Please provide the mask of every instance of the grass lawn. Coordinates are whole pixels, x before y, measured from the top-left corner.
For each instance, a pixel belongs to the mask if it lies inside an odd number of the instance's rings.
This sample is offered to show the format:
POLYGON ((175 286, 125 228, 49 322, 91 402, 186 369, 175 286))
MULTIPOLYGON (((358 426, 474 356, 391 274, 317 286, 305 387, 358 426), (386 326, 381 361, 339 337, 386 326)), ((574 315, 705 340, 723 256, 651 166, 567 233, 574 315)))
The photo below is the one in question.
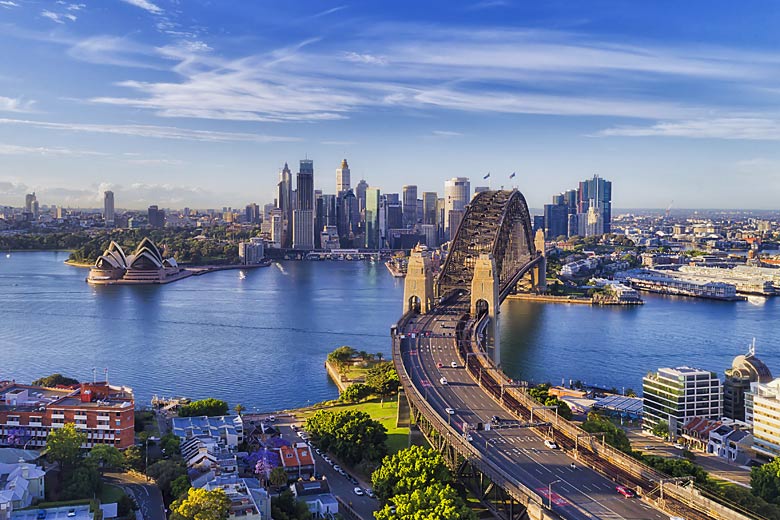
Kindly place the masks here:
MULTIPOLYGON (((398 403, 396 399, 390 400, 385 400, 384 405, 381 404, 379 399, 375 398, 358 404, 340 404, 319 409, 326 409, 330 411, 357 410, 367 413, 375 420, 384 425, 387 430, 388 438, 388 453, 393 454, 402 449, 408 447, 409 428, 395 428, 398 407, 398 403)), ((303 420, 316 413, 317 409, 308 409, 297 414, 303 420)))
POLYGON ((118 503, 121 498, 125 494, 122 489, 116 486, 104 483, 100 496, 100 500, 102 504, 118 503))

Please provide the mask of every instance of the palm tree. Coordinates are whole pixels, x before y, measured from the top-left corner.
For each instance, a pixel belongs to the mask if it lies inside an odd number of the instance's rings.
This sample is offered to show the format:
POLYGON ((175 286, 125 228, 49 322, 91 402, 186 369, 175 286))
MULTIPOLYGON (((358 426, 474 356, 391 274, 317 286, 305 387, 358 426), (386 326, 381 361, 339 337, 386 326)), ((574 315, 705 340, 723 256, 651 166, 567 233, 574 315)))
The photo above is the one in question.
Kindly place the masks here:
POLYGON ((239 403, 240 404, 236 404, 234 408, 234 411, 240 416, 245 409, 245 407, 239 403))
POLYGON ((375 354, 377 360, 381 362, 383 357, 383 353, 379 352, 375 354))

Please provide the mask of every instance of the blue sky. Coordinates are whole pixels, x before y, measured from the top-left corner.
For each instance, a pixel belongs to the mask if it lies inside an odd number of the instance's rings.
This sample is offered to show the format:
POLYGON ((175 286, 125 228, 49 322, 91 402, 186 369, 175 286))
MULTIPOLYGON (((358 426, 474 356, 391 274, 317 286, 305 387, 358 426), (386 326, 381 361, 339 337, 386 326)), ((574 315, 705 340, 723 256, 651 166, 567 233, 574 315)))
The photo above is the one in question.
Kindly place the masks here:
POLYGON ((103 189, 114 189, 118 207, 216 207, 271 202, 279 168, 288 160, 294 171, 300 158, 314 158, 316 188, 335 191, 335 170, 344 156, 349 160, 354 181, 362 178, 386 192, 398 192, 403 184, 417 184, 420 191, 442 191, 445 178, 467 175, 475 186, 488 171, 494 188, 514 182, 534 207, 595 173, 613 181, 613 205, 626 207, 698 207, 774 209, 780 189, 780 35, 780 4, 771 2, 479 1, 374 1, 102 0, 64 1, 0 0, 0 204, 22 205, 24 193, 35 190, 42 204, 98 207, 103 189))

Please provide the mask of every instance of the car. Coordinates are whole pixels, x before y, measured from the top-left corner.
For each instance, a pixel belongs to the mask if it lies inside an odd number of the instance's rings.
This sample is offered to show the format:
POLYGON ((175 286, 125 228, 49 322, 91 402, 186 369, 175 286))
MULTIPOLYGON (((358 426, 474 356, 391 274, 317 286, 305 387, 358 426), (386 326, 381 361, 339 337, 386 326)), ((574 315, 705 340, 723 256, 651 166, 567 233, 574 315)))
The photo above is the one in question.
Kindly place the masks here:
POLYGON ((451 362, 450 366, 453 368, 458 368, 459 366, 457 362, 453 361, 454 362, 451 362))
POLYGON ((271 422, 275 422, 276 421, 276 417, 273 415, 269 415, 271 416, 268 416, 267 420, 271 422))
POLYGON ((301 438, 305 435, 305 432, 302 430, 297 430, 296 433, 297 436, 301 438))
POLYGON ((495 415, 494 414, 491 418, 491 422, 494 424, 497 424, 501 422, 501 418, 499 416, 495 415))
POLYGON ((467 433, 465 437, 466 439, 466 440, 470 442, 474 440, 473 439, 472 435, 468 434, 467 433))
POLYGON ((617 492, 622 495, 626 498, 631 498, 635 496, 635 493, 630 489, 623 486, 617 486, 616 489, 617 492))
POLYGON ((39 520, 42 520, 46 518, 47 511, 44 509, 39 509, 37 512, 36 518, 39 520))
POLYGON ((323 460, 332 466, 333 464, 332 460, 328 457, 327 456, 323 456, 323 460))
POLYGON ((314 450, 316 454, 320 455, 321 456, 322 456, 322 452, 319 448, 315 448, 314 450))
POLYGON ((300 428, 296 425, 295 424, 291 425, 291 427, 292 430, 297 432, 299 429, 300 428))
POLYGON ((443 385, 447 385, 448 383, 447 379, 445 377, 441 377, 443 378, 440 378, 440 383, 443 385))
POLYGON ((649 445, 647 445, 643 447, 643 449, 648 451, 655 450, 655 446, 649 445))
POLYGON ((558 448, 557 444, 554 441, 547 439, 545 441, 544 439, 544 444, 547 448, 552 449, 556 449, 558 448))
POLYGON ((686 447, 682 444, 678 443, 674 443, 674 448, 682 450, 686 449, 686 447))
POLYGON ((437 364, 437 368, 443 368, 443 364, 440 362, 438 363, 437 364))
POLYGON ((363 489, 359 487, 355 487, 353 490, 354 493, 358 496, 363 496, 364 494, 364 493, 363 489))
POLYGON ((343 476, 346 476, 346 471, 342 468, 340 468, 336 471, 343 476))
POLYGON ((72 508, 67 511, 67 517, 74 517, 76 516, 76 512, 75 508, 72 508))
POLYGON ((453 415, 455 412, 454 408, 448 407, 444 410, 450 415, 453 415))
POLYGON ((371 498, 375 498, 375 494, 371 488, 367 488, 364 490, 366 495, 371 498))
POLYGON ((335 464, 334 466, 333 464, 333 469, 338 472, 339 472, 343 471, 341 467, 337 464, 335 464))

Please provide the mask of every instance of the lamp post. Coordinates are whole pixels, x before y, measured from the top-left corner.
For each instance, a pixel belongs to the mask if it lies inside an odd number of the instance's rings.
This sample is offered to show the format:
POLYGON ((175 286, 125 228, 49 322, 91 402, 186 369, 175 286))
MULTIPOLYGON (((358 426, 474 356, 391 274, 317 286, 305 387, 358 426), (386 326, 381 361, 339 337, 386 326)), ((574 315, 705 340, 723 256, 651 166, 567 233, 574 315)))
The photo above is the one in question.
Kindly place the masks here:
POLYGON ((562 481, 560 480, 562 479, 558 479, 548 483, 548 508, 552 510, 552 485, 562 481))

